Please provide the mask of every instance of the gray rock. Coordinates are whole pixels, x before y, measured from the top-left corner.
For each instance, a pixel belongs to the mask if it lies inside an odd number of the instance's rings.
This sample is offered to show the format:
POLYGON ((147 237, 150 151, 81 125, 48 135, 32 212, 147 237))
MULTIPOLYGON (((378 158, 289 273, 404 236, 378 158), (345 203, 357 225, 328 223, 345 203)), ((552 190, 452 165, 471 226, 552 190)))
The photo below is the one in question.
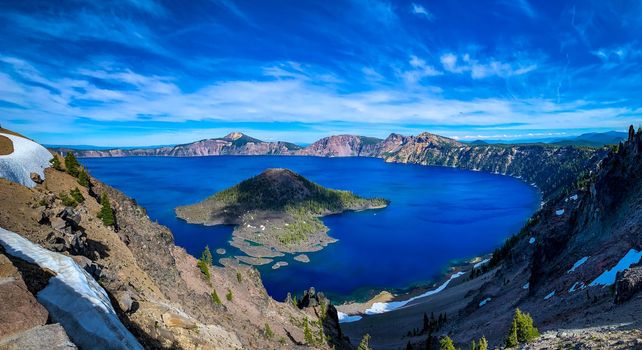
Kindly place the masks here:
POLYGON ((642 266, 636 266, 617 273, 615 287, 615 303, 620 304, 629 300, 637 293, 642 289, 642 266))
POLYGON ((58 231, 64 233, 66 232, 67 224, 67 222, 63 219, 59 217, 56 217, 51 220, 51 225, 53 229, 58 231))
POLYGON ((116 300, 120 308, 123 312, 131 312, 134 304, 134 300, 133 299, 130 291, 120 291, 116 293, 116 300))
POLYGON ((15 334, 6 338, 0 339, 0 350, 39 350, 43 349, 56 350, 70 350, 78 348, 71 342, 64 329, 60 324, 49 324, 32 328, 22 333, 15 334))

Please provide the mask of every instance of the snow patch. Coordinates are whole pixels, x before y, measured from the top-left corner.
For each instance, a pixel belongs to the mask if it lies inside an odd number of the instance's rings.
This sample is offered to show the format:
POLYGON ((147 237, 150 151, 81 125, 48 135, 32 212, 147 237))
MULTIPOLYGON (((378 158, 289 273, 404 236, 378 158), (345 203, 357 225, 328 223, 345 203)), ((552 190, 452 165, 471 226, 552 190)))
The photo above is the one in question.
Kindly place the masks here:
POLYGON ((438 293, 444 290, 448 285, 451 281, 463 275, 463 272, 458 272, 450 276, 450 278, 437 288, 433 290, 428 291, 422 294, 403 301, 381 302, 377 302, 373 304, 370 308, 365 310, 365 314, 371 315, 374 314, 379 314, 387 312, 403 307, 409 303, 413 301, 421 298, 430 296, 438 293))
POLYGON ((642 257, 642 251, 638 251, 634 249, 630 249, 624 257, 611 269, 605 271, 592 282, 588 285, 591 286, 603 285, 601 286, 613 285, 615 282, 617 272, 623 271, 628 268, 632 265, 638 263, 642 257))
POLYGON ((362 319, 362 317, 357 315, 349 315, 342 312, 338 311, 338 318, 340 323, 345 323, 354 322, 358 321, 362 319))
POLYGON ((484 305, 493 299, 489 297, 483 300, 479 303, 479 307, 485 306, 484 305))
POLYGON ((576 194, 571 196, 570 195, 569 199, 575 201, 578 199, 578 195, 576 194))
POLYGON ((556 210, 555 214, 558 216, 560 216, 564 214, 565 210, 563 209, 558 209, 560 210, 556 210))
POLYGON ((583 257, 576 262, 574 264, 571 269, 568 270, 567 273, 570 273, 575 271, 576 269, 587 261, 589 257, 588 256, 584 256, 586 257, 583 257))
POLYGON ((50 279, 46 287, 36 294, 37 299, 49 312, 54 322, 60 323, 75 344, 82 348, 91 349, 144 349, 119 320, 104 289, 86 272, 81 268, 69 257, 48 250, 13 232, 0 228, 0 243, 5 249, 8 254, 53 271, 56 275, 50 279))
POLYGON ((474 264, 473 268, 475 268, 475 269, 480 267, 484 265, 490 261, 490 259, 486 258, 488 259, 485 259, 475 264, 474 264))
POLYGON ((522 286, 522 289, 529 289, 529 282, 528 282, 522 286))
POLYGON ((586 286, 583 282, 579 281, 581 282, 575 282, 571 288, 569 289, 569 293, 572 293, 576 291, 577 290, 581 290, 587 287, 586 286))
POLYGON ((9 138, 13 144, 14 152, 7 155, 0 155, 0 177, 23 185, 27 187, 32 188, 36 185, 30 177, 30 173, 37 173, 44 180, 44 169, 50 166, 49 160, 53 157, 49 151, 41 145, 25 138, 0 132, 0 135, 9 138))
POLYGON ((529 244, 534 244, 536 240, 535 237, 531 237, 529 240, 529 244))
POLYGON ((552 291, 552 292, 545 296, 544 299, 544 300, 548 300, 549 299, 555 295, 555 291, 552 291))

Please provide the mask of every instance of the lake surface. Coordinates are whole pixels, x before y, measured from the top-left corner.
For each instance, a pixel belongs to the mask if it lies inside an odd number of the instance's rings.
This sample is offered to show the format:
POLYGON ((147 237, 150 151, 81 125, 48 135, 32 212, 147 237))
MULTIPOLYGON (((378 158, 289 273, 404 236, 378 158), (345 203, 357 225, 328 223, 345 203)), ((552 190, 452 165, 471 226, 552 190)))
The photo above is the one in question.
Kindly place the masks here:
POLYGON ((176 206, 195 203, 242 180, 274 167, 288 168, 325 187, 348 190, 365 197, 382 197, 391 200, 390 207, 378 210, 348 213, 322 218, 330 229, 329 235, 340 240, 319 252, 308 253, 311 263, 294 262, 291 256, 286 256, 289 266, 276 270, 269 265, 258 267, 269 294, 278 300, 283 300, 287 292, 300 293, 311 286, 324 292, 336 301, 366 297, 369 291, 382 289, 397 290, 424 284, 440 276, 452 260, 472 257, 490 252, 512 234, 517 232, 539 205, 540 197, 536 189, 516 179, 504 176, 449 168, 402 164, 391 164, 375 158, 335 158, 268 156, 218 156, 185 158, 159 157, 93 158, 80 160, 94 176, 126 193, 147 209, 149 216, 172 230, 177 245, 181 246, 197 258, 207 244, 216 258, 223 257, 215 253, 216 248, 226 248, 226 256, 243 254, 228 243, 231 238, 232 227, 192 225, 176 218, 174 212, 176 206))

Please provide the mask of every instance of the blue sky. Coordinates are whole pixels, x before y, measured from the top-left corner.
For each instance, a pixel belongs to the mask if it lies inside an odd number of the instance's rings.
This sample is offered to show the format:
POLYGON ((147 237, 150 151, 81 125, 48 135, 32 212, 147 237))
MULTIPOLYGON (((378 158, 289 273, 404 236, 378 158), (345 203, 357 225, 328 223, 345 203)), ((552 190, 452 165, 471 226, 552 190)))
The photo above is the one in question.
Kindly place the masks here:
POLYGON ((306 143, 331 134, 347 133, 383 137, 392 132, 411 134, 427 131, 462 139, 519 139, 563 136, 592 131, 620 130, 642 121, 642 6, 641 0, 597 1, 474 0, 468 1, 396 1, 372 0, 317 1, 209 0, 184 2, 148 0, 99 1, 24 1, 0 1, 0 123, 48 144, 139 145, 172 144, 219 136, 237 130, 262 139, 306 143))

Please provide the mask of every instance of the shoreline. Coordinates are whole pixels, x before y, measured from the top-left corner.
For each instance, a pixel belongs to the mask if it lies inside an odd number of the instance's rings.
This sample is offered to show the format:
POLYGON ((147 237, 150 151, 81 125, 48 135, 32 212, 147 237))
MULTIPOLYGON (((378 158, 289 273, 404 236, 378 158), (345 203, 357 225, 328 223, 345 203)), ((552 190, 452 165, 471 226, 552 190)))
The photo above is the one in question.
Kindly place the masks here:
POLYGON ((402 308, 415 301, 427 298, 457 284, 462 280, 458 278, 465 276, 474 269, 479 268, 489 262, 492 255, 491 253, 464 260, 453 260, 439 277, 429 284, 420 285, 390 292, 390 289, 381 290, 375 295, 364 302, 352 301, 345 302, 336 306, 340 316, 339 323, 355 322, 359 321, 364 317, 388 312, 402 308))

